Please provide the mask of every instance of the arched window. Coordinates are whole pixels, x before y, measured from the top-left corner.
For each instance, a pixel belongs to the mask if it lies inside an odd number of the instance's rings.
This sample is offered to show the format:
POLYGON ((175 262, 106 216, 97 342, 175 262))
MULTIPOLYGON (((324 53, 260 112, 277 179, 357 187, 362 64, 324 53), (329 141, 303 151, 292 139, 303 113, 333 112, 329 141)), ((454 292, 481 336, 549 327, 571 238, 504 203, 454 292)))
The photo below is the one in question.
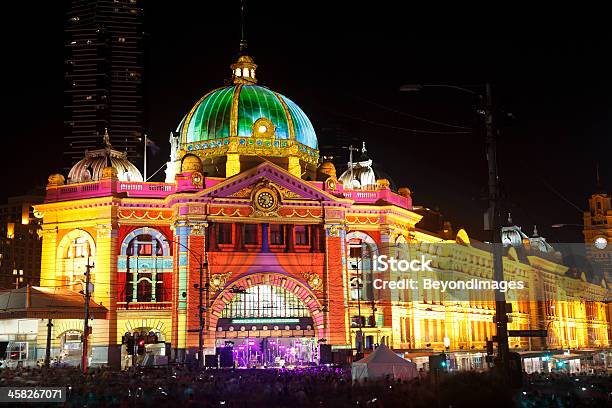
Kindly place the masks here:
POLYGON ((81 236, 72 240, 70 244, 68 249, 67 258, 85 258, 91 255, 91 250, 90 245, 88 241, 85 237, 81 236))
POLYGON ((120 298, 128 304, 132 302, 163 302, 171 300, 170 286, 172 271, 172 261, 169 244, 162 233, 152 228, 142 228, 131 233, 123 241, 118 262, 118 271, 120 275, 120 298))
MULTIPOLYGON (((95 265, 95 257, 96 253, 95 242, 93 238, 87 231, 80 229, 74 229, 66 234, 61 240, 58 246, 57 253, 57 266, 58 276, 56 276, 57 282, 72 290, 79 291, 83 289, 83 285, 85 274, 87 264, 95 265)), ((95 283, 95 278, 96 272, 95 267, 91 269, 92 274, 91 277, 92 283, 95 283)), ((44 282, 43 285, 49 285, 49 282, 44 282)))
POLYGON ((241 68, 236 68, 235 73, 235 74, 237 77, 241 77, 242 75, 242 73, 241 68))
POLYGON ((250 76, 250 70, 248 68, 244 68, 243 71, 243 75, 246 77, 250 76))
POLYGON ((270 285, 258 285, 250 288, 244 293, 236 294, 230 302, 225 307, 222 312, 222 318, 267 318, 310 317, 310 312, 304 303, 294 294, 284 288, 270 285))
POLYGON ((372 258, 378 255, 378 249, 374 240, 367 234, 362 232, 354 231, 346 235, 347 260, 349 275, 350 295, 352 300, 372 300, 373 296, 373 265, 372 258))

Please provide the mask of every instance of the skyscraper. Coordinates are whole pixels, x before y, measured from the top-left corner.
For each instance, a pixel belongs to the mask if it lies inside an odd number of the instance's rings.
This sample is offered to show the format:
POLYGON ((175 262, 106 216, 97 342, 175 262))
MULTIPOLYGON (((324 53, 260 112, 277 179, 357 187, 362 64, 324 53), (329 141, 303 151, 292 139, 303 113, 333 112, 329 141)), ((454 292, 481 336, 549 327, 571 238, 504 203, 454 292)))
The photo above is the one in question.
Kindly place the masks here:
POLYGON ((143 130, 143 9, 139 0, 71 0, 65 22, 65 46, 66 50, 65 71, 65 107, 64 164, 67 168, 83 157, 83 152, 88 149, 95 149, 101 144, 104 131, 108 129, 110 140, 115 149, 127 152, 129 158, 133 160, 140 157, 143 130))

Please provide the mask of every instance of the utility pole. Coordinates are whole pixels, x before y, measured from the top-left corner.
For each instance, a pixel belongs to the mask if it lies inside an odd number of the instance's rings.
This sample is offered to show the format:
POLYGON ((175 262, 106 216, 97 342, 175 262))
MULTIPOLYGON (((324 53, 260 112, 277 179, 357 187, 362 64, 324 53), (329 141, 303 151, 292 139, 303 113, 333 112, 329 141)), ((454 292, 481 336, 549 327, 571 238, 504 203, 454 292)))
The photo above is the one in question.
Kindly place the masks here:
POLYGON ((52 329, 53 325, 52 323, 52 319, 48 319, 47 328, 46 348, 45 353, 45 359, 44 364, 47 369, 50 365, 50 361, 51 341, 52 329))
MULTIPOLYGON (((503 266, 501 242, 501 238, 499 228, 499 198, 498 173, 496 153, 496 130, 494 126, 494 122, 493 107, 490 83, 487 83, 485 93, 485 117, 488 172, 488 193, 489 207, 488 216, 490 224, 491 237, 491 241, 493 248, 493 281, 503 281, 503 266)), ((496 338, 498 353, 498 358, 504 371, 508 372, 509 353, 507 325, 508 321, 506 307, 505 294, 499 290, 495 290, 496 320, 496 338)))
POLYGON ((94 265, 89 264, 89 257, 86 266, 85 276, 86 278, 84 296, 85 294, 85 304, 84 327, 82 339, 83 352, 82 357, 82 369, 84 374, 86 374, 88 367, 87 363, 88 353, 88 338, 90 329, 89 324, 89 307, 91 294, 90 289, 91 284, 90 277, 91 267, 92 269, 94 265))

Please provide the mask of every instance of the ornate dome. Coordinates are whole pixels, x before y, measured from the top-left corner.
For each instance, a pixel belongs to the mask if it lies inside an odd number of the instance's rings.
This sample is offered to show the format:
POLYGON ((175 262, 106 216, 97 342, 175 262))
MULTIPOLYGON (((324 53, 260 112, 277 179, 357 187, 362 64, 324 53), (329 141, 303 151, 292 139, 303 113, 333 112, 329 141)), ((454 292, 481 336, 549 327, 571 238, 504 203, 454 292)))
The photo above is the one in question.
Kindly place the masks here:
POLYGON ((286 97, 265 87, 257 85, 256 71, 257 67, 252 58, 243 54, 231 65, 232 85, 215 89, 203 96, 182 119, 177 128, 175 134, 171 134, 171 152, 166 179, 172 181, 177 173, 181 171, 180 161, 186 154, 193 154, 201 159, 204 171, 209 177, 230 177, 256 165, 265 160, 273 162, 298 177, 315 179, 319 155, 317 137, 311 122, 303 111, 292 101, 286 97))
POLYGON ((105 148, 85 152, 85 158, 76 163, 71 169, 68 175, 68 184, 75 183, 97 181, 109 175, 108 167, 115 168, 117 177, 121 181, 131 181, 142 182, 143 178, 137 167, 132 164, 127 158, 127 153, 112 149, 109 140, 108 132, 105 132, 104 139, 105 148))
POLYGON ((189 151, 213 148, 229 144, 229 137, 241 137, 239 144, 253 144, 256 137, 266 137, 273 140, 276 147, 287 147, 287 140, 295 140, 304 147, 314 151, 318 149, 316 134, 310 121, 306 115, 293 101, 282 95, 262 86, 241 83, 213 90, 199 100, 180 124, 177 130, 184 148, 189 151))
POLYGON ((348 169, 340 175, 339 180, 344 184, 345 188, 352 189, 361 189, 376 188, 377 184, 377 178, 372 166, 373 165, 372 161, 367 154, 367 151, 365 147, 365 142, 363 142, 362 153, 358 161, 352 161, 348 163, 348 169))

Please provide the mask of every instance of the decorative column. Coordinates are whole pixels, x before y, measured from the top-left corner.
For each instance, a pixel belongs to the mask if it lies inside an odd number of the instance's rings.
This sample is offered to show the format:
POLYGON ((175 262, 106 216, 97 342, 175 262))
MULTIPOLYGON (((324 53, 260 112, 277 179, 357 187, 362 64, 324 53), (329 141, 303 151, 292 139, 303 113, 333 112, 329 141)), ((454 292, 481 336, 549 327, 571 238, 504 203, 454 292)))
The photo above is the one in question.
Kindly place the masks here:
POLYGON ((41 265, 40 286, 56 286, 56 279, 60 278, 56 276, 57 260, 57 249, 58 241, 57 237, 58 233, 55 223, 46 224, 43 220, 43 230, 39 230, 39 234, 42 238, 41 265))
POLYGON ((237 153, 229 153, 225 156, 227 157, 226 164, 226 177, 228 178, 240 173, 240 155, 237 153))
POLYGON ((174 259, 176 282, 173 297, 172 340, 172 347, 174 351, 174 359, 178 362, 185 360, 187 320, 188 272, 189 254, 186 248, 188 247, 188 239, 190 232, 190 228, 185 221, 177 221, 174 226, 175 233, 174 235, 175 239, 173 243, 174 249, 174 259))
POLYGON ((348 301, 345 294, 348 293, 347 288, 345 252, 345 239, 346 231, 342 225, 329 223, 325 225, 325 287, 327 302, 328 302, 325 322, 327 327, 325 328, 328 344, 339 346, 350 346, 349 333, 348 301))
MULTIPOLYGON (((190 222, 190 232, 188 240, 188 244, 191 251, 189 255, 188 268, 188 284, 186 332, 186 347, 188 351, 188 359, 191 360, 193 356, 197 355, 199 343, 199 336, 204 334, 205 330, 200 334, 200 313, 204 313, 207 305, 206 297, 207 270, 202 267, 200 262, 206 262, 205 245, 205 230, 208 226, 206 222, 190 222), (202 308, 205 310, 200 311, 200 290, 202 290, 202 308), (200 279, 200 273, 202 273, 202 278, 200 279), (202 284, 200 288, 200 280, 202 284)), ((204 322, 206 325, 206 318, 204 322)))
POLYGON ((116 368, 120 367, 121 345, 117 325, 117 303, 119 291, 117 287, 117 273, 118 251, 117 246, 118 233, 117 225, 112 223, 102 223, 96 225, 96 252, 95 265, 92 271, 95 279, 92 279, 94 290, 92 300, 108 309, 108 320, 97 319, 93 322, 92 351, 92 364, 107 364, 116 368))
POLYGON ((288 157, 288 171, 295 176, 299 178, 301 178, 301 174, 302 172, 299 157, 292 155, 288 157))
MULTIPOLYGON (((174 252, 177 265, 176 276, 176 289, 174 297, 173 328, 172 346, 175 351, 175 361, 187 361, 194 360, 197 354, 199 341, 199 325, 200 261, 205 261, 205 229, 208 223, 201 221, 178 221, 175 225, 175 235, 174 252)), ((202 270, 203 275, 202 281, 205 286, 207 281, 206 270, 202 270)), ((203 294, 203 307, 206 306, 205 294, 203 294)))

